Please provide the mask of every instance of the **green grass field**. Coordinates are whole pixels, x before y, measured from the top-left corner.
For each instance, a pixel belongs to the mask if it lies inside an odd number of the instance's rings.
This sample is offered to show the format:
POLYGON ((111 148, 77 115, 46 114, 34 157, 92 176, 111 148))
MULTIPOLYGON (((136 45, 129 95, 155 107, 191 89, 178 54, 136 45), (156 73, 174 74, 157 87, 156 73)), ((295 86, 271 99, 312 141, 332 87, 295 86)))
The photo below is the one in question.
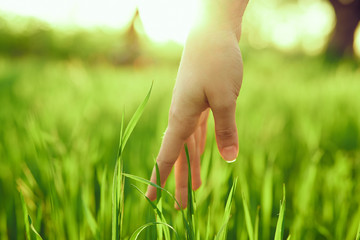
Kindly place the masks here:
MULTIPOLYGON (((116 216, 115 233, 122 239, 129 239, 138 228, 152 222, 166 221, 177 233, 163 225, 149 226, 139 235, 139 239, 176 239, 176 233, 180 238, 211 239, 287 239, 290 234, 292 239, 359 239, 360 207, 360 68, 349 63, 325 64, 321 58, 282 55, 272 52, 249 51, 244 53, 244 80, 238 101, 237 118, 240 146, 239 157, 235 163, 227 164, 220 158, 214 139, 213 120, 209 120, 207 146, 202 159, 202 186, 194 195, 197 204, 191 211, 185 210, 184 215, 192 224, 194 236, 189 235, 181 212, 174 209, 174 200, 167 194, 162 192, 161 216, 156 219, 152 206, 134 186, 145 192, 147 185, 115 173, 118 181, 125 179, 123 209, 116 209, 122 212, 122 221, 116 216), (283 235, 277 226, 284 185, 286 189, 286 204, 283 235), (227 204, 227 198, 237 178, 237 185, 231 204, 227 204), (157 234, 163 231, 164 237, 157 234)), ((166 127, 172 89, 176 77, 177 65, 163 62, 143 68, 109 66, 105 64, 93 65, 74 60, 68 61, 43 60, 34 58, 15 59, 0 58, 0 239, 23 239, 29 236, 33 239, 40 239, 32 228, 44 239, 112 239, 113 225, 113 182, 122 119, 124 115, 124 129, 154 82, 150 98, 139 121, 121 154, 122 172, 148 179, 166 127), (24 212, 26 208, 31 219, 31 227, 24 212), (21 202, 20 191, 23 195, 25 206, 21 202)), ((174 180, 171 174, 165 188, 174 193, 174 180)), ((116 193, 121 193, 121 182, 115 182, 116 193)))

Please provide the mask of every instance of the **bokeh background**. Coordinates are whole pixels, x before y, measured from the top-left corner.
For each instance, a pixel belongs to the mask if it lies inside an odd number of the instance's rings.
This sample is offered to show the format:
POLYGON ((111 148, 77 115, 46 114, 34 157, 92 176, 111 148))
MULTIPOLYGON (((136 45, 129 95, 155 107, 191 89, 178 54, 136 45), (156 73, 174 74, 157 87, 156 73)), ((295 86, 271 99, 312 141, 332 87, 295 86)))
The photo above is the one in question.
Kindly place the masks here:
MULTIPOLYGON (((124 171, 145 178, 149 177, 166 127, 171 95, 184 42, 192 22, 196 21, 197 3, 192 0, 144 0, 132 1, 118 0, 14 1, 0 0, 0 239, 25 239, 25 227, 19 192, 22 192, 35 228, 44 239, 111 239, 111 205, 112 183, 122 116, 128 121, 153 84, 150 100, 123 153, 124 171), (90 212, 97 227, 97 235, 91 231, 94 224, 89 218, 90 212)), ((259 205, 259 239, 270 239, 274 237, 283 186, 285 183, 287 195, 284 233, 294 239, 355 239, 360 219, 360 0, 251 0, 245 13, 240 44, 244 61, 244 81, 238 101, 237 118, 240 147, 239 160, 231 165, 224 163, 217 151, 214 139, 213 120, 209 119, 207 147, 202 158, 202 173, 203 185, 196 193, 198 226, 200 239, 206 238, 208 221, 211 238, 220 230, 227 195, 234 179, 239 178, 228 227, 227 239, 248 239, 249 235, 246 230, 242 195, 247 200, 253 222, 259 205)), ((144 191, 146 186, 127 179, 125 185, 125 202, 122 239, 128 239, 139 226, 156 220, 148 203, 130 184, 134 184, 144 191)), ((180 212, 174 211, 172 198, 164 198, 163 208, 167 222, 180 232, 184 231, 180 212)), ((145 239, 159 238, 154 227, 146 230, 139 238, 145 239)), ((173 193, 175 184, 171 175, 166 187, 173 193)))

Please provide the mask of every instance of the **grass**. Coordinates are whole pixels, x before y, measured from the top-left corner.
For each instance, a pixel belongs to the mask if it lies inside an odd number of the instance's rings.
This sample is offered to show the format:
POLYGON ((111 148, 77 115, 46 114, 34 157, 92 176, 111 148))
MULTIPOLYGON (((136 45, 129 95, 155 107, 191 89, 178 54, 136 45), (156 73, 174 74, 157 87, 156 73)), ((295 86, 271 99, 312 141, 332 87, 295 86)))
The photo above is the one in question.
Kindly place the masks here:
POLYGON ((280 210, 278 219, 276 227, 275 235, 274 239, 277 240, 279 240, 283 239, 284 233, 284 219, 285 213, 286 199, 286 195, 285 186, 284 184, 283 191, 283 199, 280 206, 280 210))
POLYGON ((27 240, 29 240, 33 239, 32 237, 32 233, 35 235, 35 239, 38 240, 42 240, 42 238, 38 232, 37 232, 32 223, 31 217, 28 214, 28 212, 27 207, 23 196, 20 190, 20 196, 22 208, 24 218, 25 230, 25 235, 27 240), (32 232, 30 232, 30 228, 31 230, 32 232))
POLYGON ((91 66, 76 60, 56 61, 27 58, 15 60, 0 57, 0 239, 12 239, 37 238, 34 230, 44 239, 153 239, 161 236, 165 239, 287 239, 291 234, 291 239, 354 239, 359 236, 360 208, 360 98, 359 68, 347 63, 327 66, 320 58, 295 57, 269 52, 248 51, 244 50, 245 73, 243 86, 238 100, 237 121, 239 136, 239 156, 236 163, 228 164, 221 160, 214 142, 213 119, 209 120, 207 146, 203 155, 201 173, 203 184, 199 190, 190 194, 192 207, 179 211, 173 209, 174 178, 172 173, 159 199, 151 204, 143 195, 156 157, 167 122, 167 117, 177 66, 164 63, 143 68, 100 65, 91 66), (134 114, 148 93, 153 80, 153 88, 146 107, 134 114), (283 188, 286 184, 286 214, 283 188), (19 197, 20 190, 24 198, 19 197))

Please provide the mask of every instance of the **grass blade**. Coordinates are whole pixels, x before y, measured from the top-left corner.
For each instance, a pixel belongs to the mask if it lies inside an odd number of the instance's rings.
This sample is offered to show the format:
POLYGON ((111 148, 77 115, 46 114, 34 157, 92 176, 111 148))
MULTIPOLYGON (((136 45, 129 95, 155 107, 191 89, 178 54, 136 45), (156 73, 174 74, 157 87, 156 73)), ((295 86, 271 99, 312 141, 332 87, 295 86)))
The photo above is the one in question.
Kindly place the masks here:
POLYGON ((283 236, 284 226, 284 219, 286 203, 286 198, 285 185, 283 185, 283 199, 280 206, 280 211, 278 220, 276 228, 275 237, 274 239, 277 240, 282 240, 283 236))
POLYGON ((124 202, 123 204, 124 198, 124 179, 121 173, 122 173, 122 169, 120 165, 121 157, 116 163, 114 171, 113 181, 112 194, 112 240, 120 239, 121 235, 123 214, 124 202))
POLYGON ((359 222, 358 230, 357 231, 356 238, 354 239, 359 240, 360 240, 360 224, 359 222))
POLYGON ((273 202, 272 203, 273 195, 273 168, 272 163, 270 163, 265 172, 262 189, 261 200, 261 210, 262 216, 261 214, 262 220, 262 238, 265 239, 270 239, 271 222, 273 202))
POLYGON ((254 240, 258 240, 259 228, 259 220, 260 206, 258 206, 257 211, 255 222, 254 233, 254 240))
POLYGON ((41 235, 37 232, 32 222, 32 220, 29 214, 28 213, 27 207, 22 193, 20 190, 20 196, 23 212, 26 235, 26 238, 29 240, 31 240, 31 237, 30 228, 35 235, 37 240, 42 240, 42 239, 41 235))
POLYGON ((125 173, 122 173, 122 175, 126 177, 144 184, 152 186, 160 189, 169 195, 179 207, 180 211, 181 211, 184 224, 186 228, 189 228, 188 223, 186 220, 184 213, 184 211, 179 203, 176 199, 173 194, 172 194, 167 190, 163 188, 156 184, 155 184, 148 180, 140 177, 138 176, 133 175, 125 173))
POLYGON ((228 218, 224 223, 223 221, 223 224, 220 229, 218 233, 215 238, 215 240, 224 240, 227 238, 225 237, 224 236, 224 232, 226 227, 229 220, 228 218))
POLYGON ((95 239, 100 239, 100 234, 98 226, 95 219, 92 214, 90 210, 83 200, 83 205, 85 216, 91 231, 95 239))
POLYGON ((29 220, 31 224, 30 225, 30 229, 32 230, 36 237, 36 240, 43 240, 41 236, 36 230, 33 224, 32 223, 31 218, 29 215, 29 220))
POLYGON ((226 239, 227 229, 227 224, 230 218, 232 202, 234 197, 235 192, 237 183, 237 177, 234 181, 228 196, 225 208, 225 210, 222 222, 222 226, 217 234, 215 239, 226 239))
POLYGON ((153 83, 152 83, 150 88, 144 100, 143 101, 139 106, 133 115, 128 124, 126 128, 122 137, 122 141, 120 151, 120 155, 123 150, 131 134, 139 120, 141 116, 150 97, 151 91, 152 91, 153 83))
POLYGON ((125 113, 123 112, 122 116, 120 129, 119 140, 118 150, 117 155, 117 159, 121 156, 123 148, 122 145, 123 147, 123 135, 124 127, 125 117, 125 113))
POLYGON ((209 206, 208 214, 208 218, 206 226, 206 233, 205 240, 209 240, 210 238, 210 208, 209 206))
POLYGON ((205 240, 209 240, 210 238, 210 206, 208 209, 208 216, 207 220, 206 235, 205 240))
MULTIPOLYGON (((160 211, 158 212, 162 213, 162 208, 161 193, 162 195, 161 189, 159 189, 157 187, 157 206, 156 208, 160 211)), ((163 238, 163 228, 165 232, 167 228, 166 228, 162 225, 156 225, 157 231, 157 238, 160 240, 164 239, 163 238)), ((157 185, 161 186, 160 173, 158 165, 156 161, 155 161, 156 179, 157 185)), ((156 214, 156 212, 155 211, 155 215, 158 215, 162 220, 161 214, 156 214)), ((166 234, 167 235, 166 237, 168 240, 169 236, 166 234)), ((147 197, 145 195, 146 199, 150 201, 147 197)), ((163 220, 162 222, 164 222, 163 220)))
MULTIPOLYGON (((167 224, 166 220, 162 212, 162 209, 161 209, 156 205, 147 197, 145 193, 141 191, 138 187, 132 184, 133 187, 146 199, 151 206, 155 212, 155 213, 161 222, 167 224)), ((165 238, 166 239, 171 239, 170 237, 170 233, 168 228, 163 225, 157 225, 156 225, 158 229, 158 226, 161 230, 161 232, 157 234, 161 234, 161 237, 158 236, 158 240, 160 238, 162 238, 162 232, 164 232, 165 238)))
POLYGON ((122 174, 123 164, 121 160, 121 156, 127 142, 131 134, 140 118, 149 99, 153 84, 152 84, 148 93, 143 101, 139 106, 133 115, 128 124, 124 132, 123 130, 124 128, 124 113, 122 117, 119 145, 116 164, 115 167, 113 179, 112 198, 112 240, 116 240, 121 237, 122 225, 123 218, 124 198, 124 178, 122 174))
POLYGON ((176 238, 176 239, 180 239, 178 234, 176 230, 170 225, 162 222, 153 222, 145 224, 144 225, 135 230, 133 234, 131 235, 130 240, 135 240, 139 237, 140 233, 148 227, 156 225, 163 225, 170 229, 174 231, 176 238))
POLYGON ((122 147, 122 139, 124 124, 124 115, 123 113, 122 118, 120 131, 119 142, 118 153, 114 170, 112 186, 112 240, 116 240, 120 238, 121 232, 121 228, 120 230, 121 224, 122 212, 120 212, 121 207, 120 204, 120 198, 124 198, 120 195, 124 193, 121 190, 121 186, 123 186, 122 179, 123 181, 122 175, 119 174, 122 172, 122 163, 121 159, 122 147))
MULTIPOLYGON (((118 166, 118 176, 119 180, 117 183, 117 188, 119 193, 118 196, 117 200, 118 212, 118 225, 119 235, 121 239, 122 233, 123 213, 124 211, 124 188, 125 180, 123 176, 122 175, 122 170, 123 172, 122 163, 121 166, 118 166)), ((120 164, 121 163, 121 159, 120 158, 120 164)))
POLYGON ((163 215, 159 208, 147 197, 145 193, 141 191, 138 187, 132 184, 133 187, 146 199, 156 213, 160 218, 161 220, 163 217, 163 215))
POLYGON ((29 217, 27 207, 22 193, 20 190, 20 196, 23 212, 24 221, 25 227, 26 238, 27 240, 31 240, 30 229, 29 221, 29 217))
POLYGON ((242 197, 243 201, 243 205, 245 217, 246 224, 247 230, 249 237, 250 240, 254 240, 254 234, 253 236, 254 231, 250 214, 249 208, 244 195, 242 197))
MULTIPOLYGON (((155 162, 156 172, 156 179, 157 185, 161 186, 160 175, 159 167, 158 166, 157 162, 155 162)), ((157 202, 158 204, 161 200, 161 196, 162 192, 161 189, 157 188, 157 202)))
POLYGON ((163 188, 156 184, 155 184, 148 180, 131 174, 123 173, 121 174, 126 177, 139 182, 144 184, 154 186, 152 187, 158 188, 162 190, 168 194, 177 204, 180 208, 181 207, 179 203, 178 203, 173 195, 167 190, 163 188))
POLYGON ((187 228, 188 239, 195 239, 194 224, 194 220, 193 222, 195 210, 194 209, 195 205, 193 197, 192 184, 191 168, 190 163, 190 159, 187 145, 185 143, 185 151, 187 160, 188 170, 188 184, 187 188, 188 192, 188 200, 187 198, 188 204, 188 210, 187 208, 188 218, 187 218, 189 225, 188 223, 189 228, 187 228))
POLYGON ((119 238, 119 237, 116 230, 117 228, 117 205, 116 201, 117 197, 116 185, 117 179, 117 170, 116 172, 118 161, 115 166, 114 177, 113 175, 112 198, 112 240, 115 240, 119 238))
POLYGON ((112 240, 116 240, 120 238, 120 231, 118 230, 120 226, 120 208, 119 199, 122 191, 118 188, 122 186, 120 182, 121 176, 119 176, 119 170, 120 166, 119 165, 119 161, 117 161, 115 166, 113 180, 112 199, 112 240))
POLYGON ((100 189, 101 187, 100 196, 100 208, 98 218, 97 220, 99 224, 100 222, 101 236, 99 236, 103 239, 104 239, 107 231, 105 230, 106 228, 107 222, 106 211, 107 205, 106 207, 107 183, 106 179, 107 173, 107 168, 105 168, 102 174, 102 176, 100 182, 100 189))

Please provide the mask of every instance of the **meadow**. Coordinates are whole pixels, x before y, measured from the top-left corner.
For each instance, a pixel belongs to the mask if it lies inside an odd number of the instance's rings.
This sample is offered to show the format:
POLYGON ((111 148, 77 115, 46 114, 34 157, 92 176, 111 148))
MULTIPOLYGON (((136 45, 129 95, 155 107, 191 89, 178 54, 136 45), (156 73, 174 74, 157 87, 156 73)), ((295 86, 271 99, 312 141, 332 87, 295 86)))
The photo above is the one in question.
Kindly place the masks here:
MULTIPOLYGON (((244 50, 244 79, 237 106, 237 123, 239 135, 239 157, 235 163, 228 164, 221 159, 215 143, 213 121, 210 116, 206 149, 202 157, 201 173, 203 184, 193 195, 196 206, 183 212, 194 231, 191 237, 181 212, 174 209, 174 200, 163 190, 156 218, 153 207, 139 191, 146 191, 146 185, 120 172, 148 179, 166 127, 172 89, 176 78, 177 66, 173 61, 156 61, 146 66, 115 66, 100 63, 94 64, 75 59, 67 60, 44 59, 33 57, 16 58, 0 57, 0 239, 40 239, 36 232, 44 239, 130 239, 140 226, 148 226, 138 235, 140 239, 187 239, 288 239, 289 234, 291 239, 359 239, 360 223, 360 67, 349 62, 326 63, 323 58, 281 54, 273 51, 244 50), (141 116, 134 113, 147 95, 152 85, 150 96, 141 116), (124 147, 124 135, 129 124, 134 128, 124 147), (286 200, 281 213, 279 204, 283 202, 283 185, 286 190, 286 200), (283 231, 276 225, 284 212, 283 231), (150 224, 164 220, 171 228, 161 224, 150 224), (136 127, 130 119, 140 117, 136 127), (236 189, 231 187, 236 182, 236 189)), ((174 181, 172 173, 165 187, 170 193, 174 193, 174 181)))

